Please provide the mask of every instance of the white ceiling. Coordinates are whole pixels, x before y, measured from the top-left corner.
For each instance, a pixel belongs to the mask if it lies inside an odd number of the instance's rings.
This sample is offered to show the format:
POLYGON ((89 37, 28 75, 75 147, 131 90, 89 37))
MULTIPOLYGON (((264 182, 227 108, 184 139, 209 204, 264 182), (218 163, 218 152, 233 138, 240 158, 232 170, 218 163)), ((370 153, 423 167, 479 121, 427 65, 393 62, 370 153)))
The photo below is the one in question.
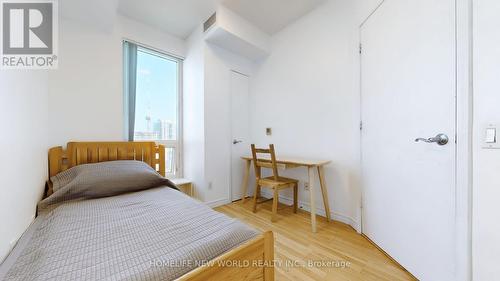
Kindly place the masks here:
POLYGON ((118 4, 118 0, 108 0, 104 1, 100 0, 82 0, 78 1, 59 1, 59 13, 65 18, 82 22, 89 25, 107 30, 112 30, 116 14, 118 4))
POLYGON ((270 35, 277 33, 288 25, 309 12, 324 2, 326 0, 226 0, 222 3, 227 7, 249 21, 262 30, 270 35))
POLYGON ((156 27, 181 38, 187 38, 198 24, 203 23, 216 10, 217 6, 221 3, 261 29, 263 31, 271 35, 279 31, 289 24, 310 11, 326 0, 140 0, 119 0, 118 9, 119 13, 125 16, 156 27))
POLYGON ((202 23, 212 15, 218 5, 223 0, 132 0, 119 0, 118 10, 120 14, 141 22, 151 25, 178 37, 187 38, 197 25, 202 23))

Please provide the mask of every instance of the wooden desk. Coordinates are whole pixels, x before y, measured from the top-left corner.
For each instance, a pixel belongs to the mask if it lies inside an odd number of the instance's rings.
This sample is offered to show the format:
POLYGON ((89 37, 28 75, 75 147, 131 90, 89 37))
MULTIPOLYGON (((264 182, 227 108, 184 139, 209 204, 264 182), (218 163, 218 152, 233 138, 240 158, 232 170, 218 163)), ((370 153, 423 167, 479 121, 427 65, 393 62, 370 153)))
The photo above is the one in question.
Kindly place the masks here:
MULTIPOLYGON (((303 167, 307 168, 308 174, 310 197, 310 208, 312 232, 317 232, 316 223, 316 211, 315 194, 314 171, 316 169, 318 173, 319 181, 322 193, 327 221, 330 221, 330 212, 327 189, 325 180, 323 167, 331 162, 327 160, 314 160, 290 158, 282 157, 278 157, 276 160, 279 168, 288 169, 290 168, 303 167)), ((249 176, 251 167, 252 157, 250 156, 241 157, 245 162, 245 168, 243 182, 242 184, 243 194, 242 202, 244 203, 247 197, 249 176)))

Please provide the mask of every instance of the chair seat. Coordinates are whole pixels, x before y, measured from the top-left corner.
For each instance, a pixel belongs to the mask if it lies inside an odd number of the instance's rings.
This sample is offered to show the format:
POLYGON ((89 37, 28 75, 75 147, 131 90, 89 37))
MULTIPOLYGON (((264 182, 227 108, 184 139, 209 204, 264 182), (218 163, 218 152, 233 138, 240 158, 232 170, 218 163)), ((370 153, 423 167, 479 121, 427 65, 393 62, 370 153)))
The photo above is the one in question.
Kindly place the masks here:
POLYGON ((298 183, 298 180, 284 177, 278 177, 278 180, 275 180, 273 176, 268 177, 264 178, 263 178, 258 181, 259 185, 266 186, 276 187, 277 186, 287 186, 293 184, 298 183))
POLYGON ((258 197, 260 197, 261 187, 271 188, 273 191, 273 203, 271 220, 272 222, 276 221, 279 197, 279 192, 286 188, 292 188, 294 197, 293 210, 296 214, 298 205, 298 180, 279 176, 273 143, 269 145, 269 149, 257 149, 253 143, 251 146, 254 165, 256 178, 256 183, 253 201, 253 212, 255 213, 257 210, 258 197), (261 168, 272 168, 273 176, 261 178, 261 168), (257 154, 269 154, 270 156, 271 162, 265 161, 257 157, 257 154))

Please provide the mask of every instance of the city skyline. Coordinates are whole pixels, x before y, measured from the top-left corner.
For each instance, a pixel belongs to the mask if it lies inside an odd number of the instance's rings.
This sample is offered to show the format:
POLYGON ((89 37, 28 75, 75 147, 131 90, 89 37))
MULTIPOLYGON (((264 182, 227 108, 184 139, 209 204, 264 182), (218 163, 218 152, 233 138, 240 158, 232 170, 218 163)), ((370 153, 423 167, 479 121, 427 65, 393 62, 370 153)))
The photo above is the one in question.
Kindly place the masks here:
POLYGON ((139 140, 171 140, 176 139, 177 133, 177 107, 178 67, 177 62, 143 51, 139 49, 137 55, 137 71, 135 125, 134 134, 135 138, 139 140))
POLYGON ((148 120, 146 115, 145 121, 150 124, 146 126, 146 130, 142 131, 135 130, 134 135, 134 140, 176 140, 176 130, 174 122, 167 120, 163 120, 159 119, 153 122, 152 123, 150 119, 148 120))

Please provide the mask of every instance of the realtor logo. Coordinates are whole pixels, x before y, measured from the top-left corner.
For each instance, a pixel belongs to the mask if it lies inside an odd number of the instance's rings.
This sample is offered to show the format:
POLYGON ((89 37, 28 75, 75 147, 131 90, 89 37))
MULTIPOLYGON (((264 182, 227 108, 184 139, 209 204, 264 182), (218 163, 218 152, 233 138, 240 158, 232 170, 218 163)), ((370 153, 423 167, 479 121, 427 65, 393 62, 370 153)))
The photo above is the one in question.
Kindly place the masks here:
POLYGON ((2 25, 1 64, 2 68, 19 69, 51 69, 57 67, 57 9, 57 4, 56 0, 47 0, 43 1, 37 0, 30 1, 12 0, 3 0, 1 2, 2 25))

